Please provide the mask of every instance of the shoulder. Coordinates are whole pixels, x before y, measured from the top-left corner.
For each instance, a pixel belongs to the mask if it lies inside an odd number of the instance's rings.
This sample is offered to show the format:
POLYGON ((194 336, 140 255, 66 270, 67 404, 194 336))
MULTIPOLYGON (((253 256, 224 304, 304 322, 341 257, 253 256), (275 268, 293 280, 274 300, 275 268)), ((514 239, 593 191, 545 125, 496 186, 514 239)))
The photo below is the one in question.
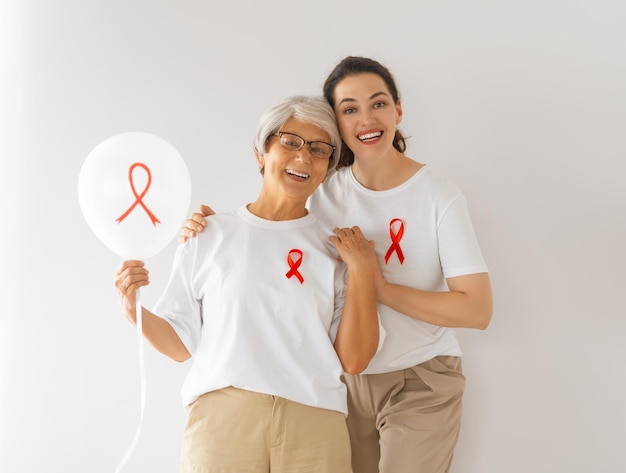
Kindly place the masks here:
POLYGON ((212 215, 207 218, 207 224, 203 231, 197 235, 197 237, 187 241, 195 242, 201 246, 207 245, 207 242, 212 241, 219 241, 218 236, 227 233, 231 233, 246 224, 245 220, 241 218, 237 210, 231 210, 233 211, 221 212, 212 215))
POLYGON ((219 212, 212 215, 207 218, 207 225, 202 233, 201 232, 198 236, 204 235, 220 228, 227 227, 235 225, 241 225, 243 222, 243 220, 239 214, 237 209, 229 211, 223 212, 219 212))
POLYGON ((314 206, 324 201, 333 201, 343 195, 349 188, 349 179, 350 167, 344 167, 329 174, 321 185, 314 191, 309 200, 314 206))
POLYGON ((333 227, 328 223, 324 219, 322 215, 320 219, 320 213, 315 211, 310 211, 310 215, 314 218, 311 225, 315 229, 316 233, 329 235, 333 234, 333 227))
POLYGON ((311 248, 316 248, 316 251, 321 251, 336 260, 337 254, 336 250, 329 237, 334 235, 333 227, 322 218, 320 218, 320 214, 310 210, 306 218, 306 224, 294 227, 289 238, 292 239, 294 234, 297 234, 297 238, 304 244, 304 241, 311 248))
POLYGON ((419 183, 419 187, 428 192, 434 197, 445 199, 455 199, 463 196, 461 189, 456 184, 430 165, 423 167, 419 172, 419 180, 415 181, 419 183))
POLYGON ((350 171, 350 167, 343 167, 339 169, 334 171, 333 171, 327 176, 325 180, 320 187, 320 189, 330 189, 344 186, 349 177, 350 171))

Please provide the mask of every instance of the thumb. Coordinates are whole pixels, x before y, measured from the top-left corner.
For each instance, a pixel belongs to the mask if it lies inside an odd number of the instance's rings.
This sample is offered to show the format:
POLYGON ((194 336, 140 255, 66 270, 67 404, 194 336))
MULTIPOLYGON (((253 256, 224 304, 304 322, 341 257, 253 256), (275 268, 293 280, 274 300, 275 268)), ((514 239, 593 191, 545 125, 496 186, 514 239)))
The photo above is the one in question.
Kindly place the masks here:
POLYGON ((201 203, 200 210, 201 208, 201 212, 205 217, 207 216, 214 215, 215 213, 209 206, 202 204, 201 203))

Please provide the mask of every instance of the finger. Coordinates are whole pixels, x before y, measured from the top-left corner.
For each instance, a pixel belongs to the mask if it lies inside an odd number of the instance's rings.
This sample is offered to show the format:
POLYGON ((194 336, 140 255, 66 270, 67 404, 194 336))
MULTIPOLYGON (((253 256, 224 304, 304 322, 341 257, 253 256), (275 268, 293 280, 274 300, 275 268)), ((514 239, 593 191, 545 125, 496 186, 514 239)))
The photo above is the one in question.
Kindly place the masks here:
POLYGON ((335 245, 335 246, 341 242, 342 238, 344 238, 344 235, 341 229, 336 228, 332 231, 334 231, 335 235, 333 235, 329 236, 329 238, 335 245))
POLYGON ((142 261, 135 260, 133 261, 124 261, 120 266, 114 276, 115 283, 118 288, 125 284, 125 286, 134 281, 134 280, 147 279, 148 275, 149 274, 142 261))
POLYGON ((142 267, 130 267, 122 274, 126 277, 127 282, 132 283, 143 280, 147 280, 148 276, 149 276, 149 272, 146 268, 142 267))
POLYGON ((338 253, 338 258, 341 262, 342 261, 341 257, 339 254, 340 253, 345 251, 345 245, 337 236, 331 235, 330 237, 329 235, 329 240, 333 245, 338 253))
POLYGON ((186 243, 187 239, 195 237, 195 231, 191 227, 198 227, 203 228, 196 224, 190 219, 188 219, 185 224, 180 230, 178 239, 179 243, 186 243))
POLYGON ((141 260, 127 260, 123 263, 125 263, 130 267, 142 267, 146 264, 141 260))
POLYGON ((212 215, 216 214, 215 213, 212 208, 206 205, 202 204, 200 207, 202 215, 206 217, 212 215))
POLYGON ((205 217, 201 214, 196 212, 185 222, 185 228, 189 231, 194 231, 201 232, 206 225, 205 217))
POLYGON ((349 228, 335 228, 334 231, 338 236, 347 236, 353 233, 351 229, 349 228))
POLYGON ((360 228, 361 227, 355 226, 354 225, 351 229, 354 234, 358 236, 364 237, 364 236, 360 228))
POLYGON ((120 292, 125 295, 135 291, 141 287, 149 285, 149 276, 147 271, 139 271, 141 272, 126 274, 126 273, 122 276, 116 281, 116 286, 120 292))
POLYGON ((144 266, 144 262, 140 260, 126 260, 121 263, 116 272, 116 276, 121 275, 122 273, 130 268, 137 267, 142 267, 144 266))
POLYGON ((191 218, 187 220, 185 226, 182 230, 186 230, 188 238, 195 238, 196 234, 202 232, 205 226, 206 226, 206 222, 201 214, 195 212, 191 217, 191 218))

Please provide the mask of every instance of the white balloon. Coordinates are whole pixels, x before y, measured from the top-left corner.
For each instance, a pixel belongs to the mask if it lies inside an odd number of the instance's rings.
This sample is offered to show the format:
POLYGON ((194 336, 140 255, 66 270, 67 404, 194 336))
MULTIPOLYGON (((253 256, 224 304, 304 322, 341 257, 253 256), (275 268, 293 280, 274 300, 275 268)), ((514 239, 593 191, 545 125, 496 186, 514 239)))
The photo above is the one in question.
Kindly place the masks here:
POLYGON ((99 239, 114 252, 124 258, 145 260, 163 250, 177 234, 188 212, 191 195, 191 181, 185 162, 175 148, 165 140, 152 134, 140 132, 129 132, 113 136, 98 144, 89 154, 82 165, 78 182, 78 194, 81 210, 89 226, 99 239))

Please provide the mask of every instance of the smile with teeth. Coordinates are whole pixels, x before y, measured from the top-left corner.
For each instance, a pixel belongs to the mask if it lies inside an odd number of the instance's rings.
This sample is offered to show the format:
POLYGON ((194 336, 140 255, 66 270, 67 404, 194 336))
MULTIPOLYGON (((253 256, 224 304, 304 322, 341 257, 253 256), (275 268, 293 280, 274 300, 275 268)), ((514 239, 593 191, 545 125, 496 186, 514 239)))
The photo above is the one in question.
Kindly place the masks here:
POLYGON ((364 141, 372 139, 379 138, 382 134, 381 130, 376 132, 372 132, 360 135, 358 135, 359 140, 364 141))
POLYGON ((286 169, 286 173, 291 175, 305 179, 307 179, 311 176, 309 174, 302 172, 294 170, 288 169, 286 169))

